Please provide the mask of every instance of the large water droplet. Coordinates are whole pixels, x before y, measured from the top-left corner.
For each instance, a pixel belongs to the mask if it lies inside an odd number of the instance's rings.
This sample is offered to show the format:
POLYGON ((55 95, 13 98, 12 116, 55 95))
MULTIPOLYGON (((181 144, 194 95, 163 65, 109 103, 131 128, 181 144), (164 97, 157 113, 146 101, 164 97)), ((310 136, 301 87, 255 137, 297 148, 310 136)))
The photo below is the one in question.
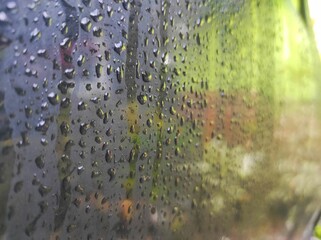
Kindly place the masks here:
POLYGON ((146 103, 148 99, 147 95, 143 94, 141 94, 137 96, 137 99, 139 103, 143 105, 144 104, 146 103))
POLYGON ((122 41, 120 41, 114 44, 114 48, 115 52, 119 54, 120 56, 121 53, 125 48, 122 41))
POLYGON ((49 101, 52 105, 57 105, 59 102, 59 97, 56 93, 52 92, 50 92, 47 97, 49 101))
POLYGON ((85 17, 83 18, 82 18, 80 22, 81 26, 81 27, 84 31, 89 32, 91 28, 92 25, 89 18, 85 17))
POLYGON ((37 167, 40 169, 44 168, 45 162, 44 163, 44 158, 41 154, 40 156, 36 157, 35 162, 37 167))
POLYGON ((104 18, 103 17, 102 15, 98 9, 93 10, 90 14, 91 18, 96 22, 100 21, 104 18))
POLYGON ((51 25, 52 19, 48 13, 47 11, 44 11, 42 15, 46 26, 50 26, 51 25))
POLYGON ((41 33, 39 29, 37 28, 36 28, 31 32, 30 37, 30 42, 34 41, 35 39, 39 39, 41 37, 41 33))

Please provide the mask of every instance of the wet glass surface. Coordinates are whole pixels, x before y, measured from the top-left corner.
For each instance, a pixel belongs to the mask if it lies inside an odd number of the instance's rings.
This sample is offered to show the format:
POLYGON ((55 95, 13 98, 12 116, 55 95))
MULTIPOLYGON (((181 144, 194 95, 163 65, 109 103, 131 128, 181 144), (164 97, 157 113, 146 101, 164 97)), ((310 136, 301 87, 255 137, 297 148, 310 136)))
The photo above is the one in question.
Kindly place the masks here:
POLYGON ((166 0, 18 0, 0 2, 0 232, 3 239, 271 239, 300 239, 313 213, 320 211, 320 121, 320 63, 308 21, 289 1, 205 0, 182 1, 166 0))

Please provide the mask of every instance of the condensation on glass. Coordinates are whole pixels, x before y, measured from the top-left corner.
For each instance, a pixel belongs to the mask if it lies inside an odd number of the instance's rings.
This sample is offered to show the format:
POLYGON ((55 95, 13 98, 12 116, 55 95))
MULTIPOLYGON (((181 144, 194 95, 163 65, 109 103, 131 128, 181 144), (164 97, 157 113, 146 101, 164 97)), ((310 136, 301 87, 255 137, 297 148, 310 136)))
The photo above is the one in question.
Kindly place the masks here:
POLYGON ((315 192, 321 180, 318 176, 318 163, 320 134, 318 108, 318 68, 308 27, 299 18, 290 1, 200 0, 2 0, 0 6, 0 232, 3 239, 267 239, 294 235, 302 230, 313 212, 318 210, 320 195, 315 192))

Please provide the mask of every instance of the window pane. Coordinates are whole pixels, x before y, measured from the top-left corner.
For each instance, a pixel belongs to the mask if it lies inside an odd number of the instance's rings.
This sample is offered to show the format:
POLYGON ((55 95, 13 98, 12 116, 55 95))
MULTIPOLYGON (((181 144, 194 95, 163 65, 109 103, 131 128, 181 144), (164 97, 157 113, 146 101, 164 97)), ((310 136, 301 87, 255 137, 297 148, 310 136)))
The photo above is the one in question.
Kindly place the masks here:
POLYGON ((0 1, 0 232, 4 239, 272 239, 296 237, 301 239, 304 228, 308 236, 313 233, 314 225, 307 225, 311 216, 318 216, 320 195, 319 159, 320 121, 319 105, 320 61, 313 38, 306 5, 295 1, 199 0, 190 1, 158 0, 47 0, 0 1))

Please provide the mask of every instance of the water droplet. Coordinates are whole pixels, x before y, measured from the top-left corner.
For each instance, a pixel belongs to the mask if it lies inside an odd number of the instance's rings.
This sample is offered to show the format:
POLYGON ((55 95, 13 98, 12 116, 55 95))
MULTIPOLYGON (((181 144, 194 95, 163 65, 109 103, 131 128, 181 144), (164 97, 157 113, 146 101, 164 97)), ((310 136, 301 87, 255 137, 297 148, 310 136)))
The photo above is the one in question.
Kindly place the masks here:
POLYGON ((83 18, 82 18, 80 22, 81 26, 81 27, 84 31, 89 32, 91 28, 92 25, 89 18, 85 17, 83 18))
POLYGON ((117 67, 116 72, 116 76, 118 83, 121 83, 123 76, 123 72, 121 68, 119 67, 117 67))
POLYGON ((81 123, 80 126, 80 131, 81 135, 85 135, 87 132, 87 131, 90 127, 90 125, 85 123, 81 123))
POLYGON ((19 182, 15 183, 14 188, 14 192, 17 193, 20 191, 21 191, 21 190, 23 186, 23 181, 17 181, 19 182))
POLYGON ((97 116, 101 119, 105 118, 104 117, 104 113, 102 109, 100 108, 98 108, 96 112, 97 116))
POLYGON ((142 77, 144 82, 150 82, 152 79, 152 75, 149 73, 145 71, 146 72, 142 72, 142 77))
POLYGON ((86 87, 85 87, 87 91, 91 91, 92 89, 92 85, 90 84, 86 84, 86 87))
POLYGON ((113 157, 111 150, 107 150, 105 156, 105 158, 106 162, 110 163, 112 161, 113 157))
POLYGON ((51 17, 50 16, 47 11, 44 11, 42 15, 46 26, 50 26, 52 21, 51 17))
POLYGON ((117 89, 115 92, 115 94, 122 94, 124 90, 125 89, 117 89))
POLYGON ((173 105, 172 107, 171 105, 170 109, 170 113, 173 115, 177 114, 176 113, 176 111, 173 105))
POLYGON ((82 66, 85 60, 85 57, 82 55, 80 55, 77 60, 77 64, 79 67, 82 66))
POLYGON ((82 0, 83 4, 87 7, 89 7, 91 3, 91 0, 82 0))
POLYGON ((0 23, 8 23, 9 21, 9 19, 6 13, 2 11, 0 13, 0 23))
POLYGON ((113 11, 112 7, 108 5, 107 8, 107 13, 109 17, 111 17, 113 13, 113 11))
POLYGON ((73 68, 69 68, 64 71, 65 76, 69 79, 72 79, 73 78, 75 74, 75 70, 73 68))
POLYGON ((96 64, 95 69, 97 78, 100 78, 101 77, 102 69, 102 65, 100 64, 96 64))
POLYGON ((68 108, 71 102, 72 101, 68 98, 63 98, 61 102, 61 107, 64 108, 68 108))
POLYGON ((41 37, 41 33, 39 29, 37 28, 36 28, 31 32, 30 37, 30 42, 34 41, 35 39, 39 39, 41 37))
POLYGON ((61 34, 66 35, 68 33, 69 29, 67 24, 65 23, 67 22, 63 22, 61 25, 60 30, 61 34))
POLYGON ((101 172, 96 170, 97 171, 92 171, 91 177, 94 178, 95 178, 101 175, 101 172))
POLYGON ((17 8, 17 6, 16 2, 12 1, 11 1, 9 2, 8 2, 6 6, 8 10, 13 10, 17 8))
POLYGON ((76 228, 77 230, 77 225, 75 224, 70 224, 69 226, 68 224, 67 231, 69 233, 75 230, 76 228))
POLYGON ((38 190, 41 196, 43 197, 48 194, 51 190, 51 188, 47 186, 40 184, 42 185, 40 185, 38 190))
POLYGON ((40 57, 46 57, 46 49, 40 49, 37 51, 37 55, 40 57))
POLYGON ((102 15, 98 9, 93 10, 90 14, 91 18, 96 22, 100 21, 104 18, 103 17, 102 15))
POLYGON ((109 177, 109 181, 112 181, 115 177, 116 173, 116 169, 115 168, 111 168, 107 170, 109 171, 107 172, 110 178, 109 177))
POLYGON ((123 42, 121 41, 118 42, 114 44, 114 48, 115 52, 119 54, 120 56, 121 52, 126 48, 123 46, 123 42))
POLYGON ((41 155, 37 157, 36 156, 35 161, 36 165, 39 169, 43 169, 45 164, 44 159, 45 158, 41 155))
POLYGON ((52 105, 57 105, 59 102, 59 97, 56 93, 52 92, 50 92, 47 97, 49 101, 52 105))
POLYGON ((47 146, 48 145, 48 141, 44 138, 41 138, 40 142, 43 146, 47 146))
POLYGON ((70 127, 69 124, 64 121, 63 121, 60 126, 60 130, 62 135, 65 136, 67 136, 70 131, 70 127))
POLYGON ((95 26, 93 29, 93 35, 96 37, 101 37, 102 35, 102 29, 98 27, 95 26))
POLYGON ((64 49, 67 49, 71 47, 71 39, 69 38, 64 38, 62 42, 60 43, 60 47, 64 49))
POLYGON ((83 111, 87 109, 87 104, 85 102, 81 101, 78 103, 78 109, 79 111, 83 111))
POLYGON ((146 122, 146 123, 148 127, 152 127, 153 122, 152 119, 148 119, 146 122))
POLYGON ((36 131, 40 131, 41 132, 46 133, 49 127, 49 122, 46 120, 42 120, 38 122, 35 128, 36 131))
POLYGON ((144 94, 141 94, 137 96, 137 99, 140 104, 143 105, 147 102, 148 98, 148 96, 144 94))
POLYGON ((26 106, 25 107, 25 114, 26 118, 30 118, 32 115, 32 109, 30 107, 26 106))
POLYGON ((113 67, 112 69, 112 66, 108 64, 107 67, 107 74, 110 75, 112 71, 113 67))
POLYGON ((106 132, 106 134, 108 137, 112 136, 112 129, 110 128, 108 128, 106 132))
POLYGON ((85 169, 84 166, 79 166, 77 169, 77 174, 79 175, 83 172, 84 172, 85 169))
POLYGON ((25 96, 26 95, 26 91, 23 89, 19 87, 15 87, 14 89, 16 93, 20 96, 25 96))

